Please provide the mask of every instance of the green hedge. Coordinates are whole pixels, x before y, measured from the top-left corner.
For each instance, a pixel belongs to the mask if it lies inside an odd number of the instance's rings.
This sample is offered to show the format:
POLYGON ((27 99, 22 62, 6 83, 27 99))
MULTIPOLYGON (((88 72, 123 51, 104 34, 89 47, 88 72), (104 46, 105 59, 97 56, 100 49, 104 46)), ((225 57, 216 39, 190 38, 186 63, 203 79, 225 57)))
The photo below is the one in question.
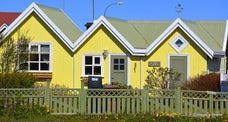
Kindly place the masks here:
POLYGON ((12 73, 0 74, 0 88, 30 88, 34 87, 34 83, 36 82, 36 79, 32 74, 28 73, 21 72, 19 73, 12 73))

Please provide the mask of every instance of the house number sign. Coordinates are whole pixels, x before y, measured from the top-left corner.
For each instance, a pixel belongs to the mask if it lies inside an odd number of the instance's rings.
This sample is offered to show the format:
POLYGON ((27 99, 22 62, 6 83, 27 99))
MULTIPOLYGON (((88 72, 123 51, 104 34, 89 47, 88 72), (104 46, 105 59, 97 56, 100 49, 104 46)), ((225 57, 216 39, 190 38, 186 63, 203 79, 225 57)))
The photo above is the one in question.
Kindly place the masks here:
POLYGON ((148 67, 160 67, 160 61, 149 61, 148 63, 148 67))

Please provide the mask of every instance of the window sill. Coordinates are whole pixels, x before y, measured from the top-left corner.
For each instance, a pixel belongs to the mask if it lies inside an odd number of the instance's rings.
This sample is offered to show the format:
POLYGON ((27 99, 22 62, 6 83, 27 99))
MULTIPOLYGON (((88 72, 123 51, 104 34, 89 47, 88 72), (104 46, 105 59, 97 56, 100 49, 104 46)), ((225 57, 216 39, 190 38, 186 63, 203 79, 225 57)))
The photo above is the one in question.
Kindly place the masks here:
POLYGON ((52 79, 52 73, 31 73, 36 77, 34 78, 41 79, 52 79))
POLYGON ((104 78, 104 76, 102 75, 81 75, 81 78, 88 78, 89 76, 100 77, 104 78))

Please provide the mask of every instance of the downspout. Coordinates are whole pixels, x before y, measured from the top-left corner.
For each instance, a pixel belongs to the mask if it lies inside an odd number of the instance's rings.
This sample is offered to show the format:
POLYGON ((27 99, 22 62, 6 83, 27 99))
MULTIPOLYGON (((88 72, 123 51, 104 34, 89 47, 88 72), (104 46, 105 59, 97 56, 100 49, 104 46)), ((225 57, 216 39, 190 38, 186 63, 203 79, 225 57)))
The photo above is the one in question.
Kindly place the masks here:
POLYGON ((140 89, 142 89, 142 57, 140 57, 140 89))

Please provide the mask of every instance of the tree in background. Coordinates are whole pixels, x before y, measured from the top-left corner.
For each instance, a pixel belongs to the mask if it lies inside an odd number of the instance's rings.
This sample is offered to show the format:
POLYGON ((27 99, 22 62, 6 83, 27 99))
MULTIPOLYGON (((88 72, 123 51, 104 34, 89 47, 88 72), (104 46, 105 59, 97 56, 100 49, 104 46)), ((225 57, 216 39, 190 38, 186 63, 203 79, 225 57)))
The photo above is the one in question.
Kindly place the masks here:
POLYGON ((28 59, 28 55, 29 51, 28 49, 28 45, 31 39, 25 35, 28 33, 22 33, 24 34, 18 33, 18 37, 16 41, 12 38, 6 39, 5 40, 3 36, 0 36, 0 41, 1 39, 0 46, 0 88, 29 88, 33 87, 35 82, 36 82, 36 78, 30 73, 23 72, 23 68, 20 67, 20 69, 19 69, 19 65, 25 63, 28 59), (17 71, 21 70, 20 71, 20 72, 17 71))
MULTIPOLYGON (((28 45, 31 39, 31 38, 26 36, 27 33, 22 33, 24 34, 18 33, 18 37, 16 41, 12 38, 7 39, 1 42, 0 47, 1 45, 0 62, 1 73, 5 73, 16 72, 18 71, 18 66, 22 63, 26 61, 28 57, 28 45)), ((0 36, 1 39, 0 40, 3 39, 3 36, 0 36)))
POLYGON ((148 87, 147 88, 160 90, 165 89, 172 89, 176 88, 176 87, 175 83, 180 80, 181 74, 177 72, 176 72, 172 69, 170 69, 166 67, 165 68, 161 67, 154 67, 150 70, 147 70, 148 75, 147 76, 145 82, 146 80, 146 83, 144 87, 148 87))

